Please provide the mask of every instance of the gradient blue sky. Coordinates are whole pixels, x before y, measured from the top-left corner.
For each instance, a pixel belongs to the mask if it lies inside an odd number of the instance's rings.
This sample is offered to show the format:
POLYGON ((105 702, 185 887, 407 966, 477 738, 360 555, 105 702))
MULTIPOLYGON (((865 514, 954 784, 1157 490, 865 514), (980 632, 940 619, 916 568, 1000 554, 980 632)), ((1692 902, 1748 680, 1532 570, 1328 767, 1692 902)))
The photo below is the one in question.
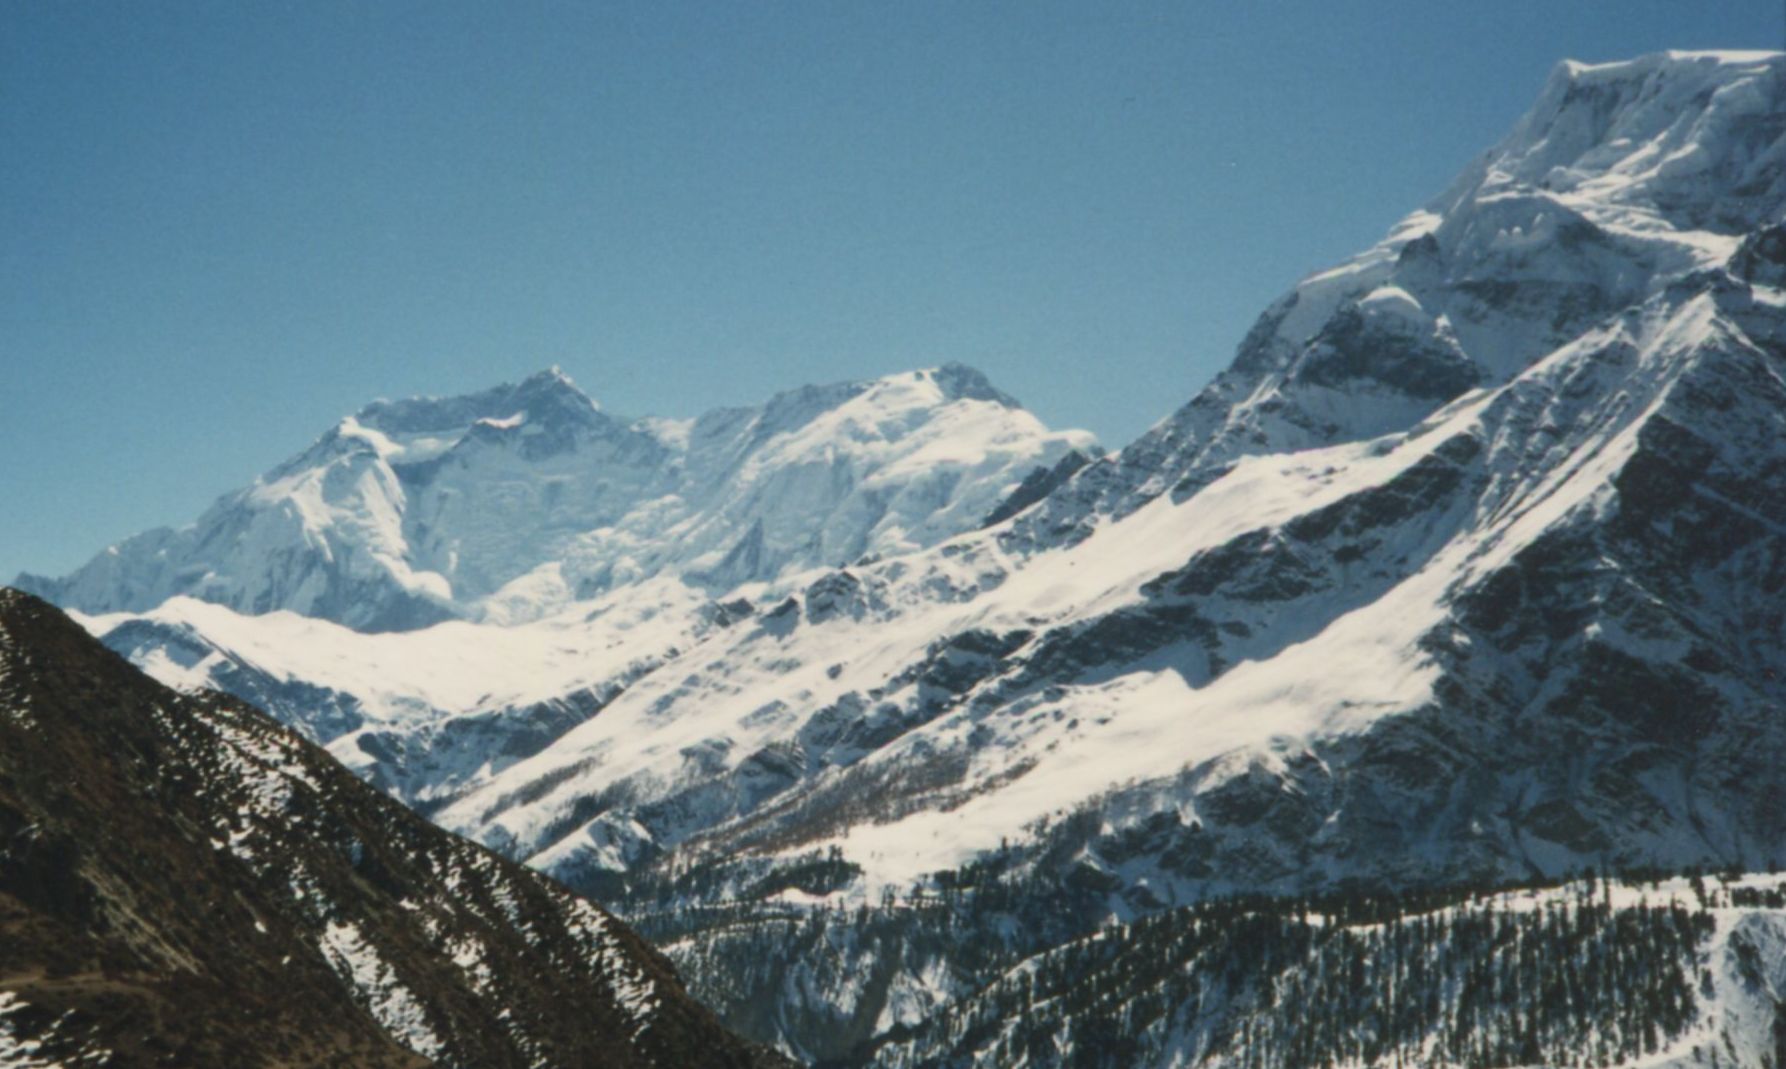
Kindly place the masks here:
POLYGON ((18 2, 0 6, 0 578, 22 569, 59 573, 137 529, 185 522, 373 397, 473 390, 557 362, 613 412, 685 416, 810 382, 872 376, 953 359, 976 365, 1052 424, 1088 427, 1116 447, 1171 410, 1222 365, 1256 313, 1295 279, 1372 241, 1507 130, 1559 58, 1612 59, 1664 48, 1779 47, 1778 0, 1421 0, 1159 3, 395 3, 18 2))

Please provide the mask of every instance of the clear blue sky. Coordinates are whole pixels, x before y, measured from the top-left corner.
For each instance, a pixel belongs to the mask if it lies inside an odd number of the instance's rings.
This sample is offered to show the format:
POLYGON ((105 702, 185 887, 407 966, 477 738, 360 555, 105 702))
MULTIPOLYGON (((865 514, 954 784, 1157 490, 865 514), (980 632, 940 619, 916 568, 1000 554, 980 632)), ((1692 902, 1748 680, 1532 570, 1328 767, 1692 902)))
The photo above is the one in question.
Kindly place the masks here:
POLYGON ((128 2, 18 0, 0 7, 0 581, 19 569, 63 572, 114 540, 156 524, 182 524, 373 397, 467 391, 559 363, 613 412, 683 416, 808 382, 871 376, 954 359, 977 365, 1052 424, 1088 427, 1119 446, 1185 399, 1224 363, 1256 313, 1295 279, 1372 241, 1507 130, 1559 58, 1611 59, 1669 47, 1778 47, 1782 34, 1778 0, 1602 0, 979 3, 816 3, 128 2))

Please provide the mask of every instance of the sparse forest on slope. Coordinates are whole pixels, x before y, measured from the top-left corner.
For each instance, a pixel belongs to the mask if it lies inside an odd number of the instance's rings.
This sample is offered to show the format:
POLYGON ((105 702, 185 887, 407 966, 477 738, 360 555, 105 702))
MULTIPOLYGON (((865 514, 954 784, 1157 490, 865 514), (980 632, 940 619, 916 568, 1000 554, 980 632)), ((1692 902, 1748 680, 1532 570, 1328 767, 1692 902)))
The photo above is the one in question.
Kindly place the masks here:
POLYGON ((1786 893, 1778 877, 1719 884, 1701 877, 1644 885, 1596 881, 1530 892, 1326 897, 1320 900, 1221 899, 1105 929, 1015 965, 974 995, 880 1045, 870 1060, 877 1066, 1069 1066, 1087 1069, 1183 1065, 1307 1069, 1329 1066, 1464 1066, 1671 1064, 1775 1065, 1786 1050, 1786 1012, 1779 998, 1786 967, 1776 952, 1786 931, 1786 893))

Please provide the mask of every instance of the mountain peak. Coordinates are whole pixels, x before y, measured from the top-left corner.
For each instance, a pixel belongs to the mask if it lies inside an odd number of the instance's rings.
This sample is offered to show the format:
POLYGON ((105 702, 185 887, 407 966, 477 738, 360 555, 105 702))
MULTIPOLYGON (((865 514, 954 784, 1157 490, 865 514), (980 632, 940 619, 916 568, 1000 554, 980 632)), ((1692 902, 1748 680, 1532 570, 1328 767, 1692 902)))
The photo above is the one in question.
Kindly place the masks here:
POLYGON ((545 396, 559 396, 579 399, 592 407, 599 408, 599 404, 586 394, 559 365, 553 364, 547 368, 529 375, 513 387, 518 394, 545 396))
POLYGON ((1697 67, 1702 68, 1750 68, 1786 60, 1786 52, 1759 50, 1666 50, 1622 60, 1592 62, 1569 58, 1558 61, 1553 76, 1576 81, 1591 80, 1606 81, 1646 77, 1665 68, 1697 67))
POLYGON ((1017 399, 997 389, 983 372, 966 364, 951 361, 922 372, 936 382, 948 400, 981 400, 996 403, 1008 408, 1018 409, 1023 407, 1017 399))
POLYGON ((1513 128, 1422 208, 1409 214, 1380 241, 1344 262, 1306 277, 1259 317, 1225 372, 1107 465, 1092 465, 1050 495, 1051 502, 1020 523, 1015 537, 1053 539, 1062 528, 1086 533, 1093 513, 1125 514, 1169 489, 1176 499, 1194 492, 1242 456, 1301 450, 1407 430, 1467 391, 1503 385, 1563 346, 1669 286, 1720 268, 1743 250, 1763 248, 1752 236, 1786 217, 1786 52, 1663 52, 1610 63, 1561 62, 1513 128))
POLYGON ((1558 64, 1534 105, 1507 136, 1441 200, 1444 212, 1466 197, 1537 191, 1578 208, 1585 204, 1634 208, 1675 229, 1737 233, 1778 218, 1786 183, 1778 162, 1785 148, 1778 123, 1769 120, 1786 108, 1786 52, 1660 52, 1621 61, 1595 64, 1569 59, 1558 64))
POLYGON ((357 423, 391 436, 427 435, 432 436, 465 431, 478 422, 508 423, 518 416, 531 423, 587 423, 603 417, 598 404, 586 394, 556 365, 513 383, 505 383, 475 392, 451 396, 421 396, 395 400, 379 399, 353 414, 357 423))
POLYGON ((531 375, 524 381, 545 380, 552 380, 575 387, 574 381, 563 369, 561 365, 555 363, 542 370, 531 375))
POLYGON ((61 582, 31 578, 30 585, 87 612, 143 610, 182 592, 253 613, 283 608, 377 631, 427 626, 447 615, 529 617, 663 571, 699 578, 733 574, 719 567, 751 522, 764 518, 765 546, 751 580, 770 580, 785 570, 926 546, 972 528, 1034 468, 1052 468, 1068 450, 1090 445, 1083 432, 1054 433, 970 367, 949 364, 876 379, 786 390, 760 406, 717 410, 690 421, 620 421, 604 412, 557 366, 469 395, 374 401, 247 489, 223 499, 191 529, 134 539, 61 582))
POLYGON ((600 405, 577 386, 575 382, 557 366, 553 366, 529 376, 512 388, 512 396, 519 406, 518 410, 526 413, 530 418, 548 418, 555 414, 582 420, 600 411, 600 405))

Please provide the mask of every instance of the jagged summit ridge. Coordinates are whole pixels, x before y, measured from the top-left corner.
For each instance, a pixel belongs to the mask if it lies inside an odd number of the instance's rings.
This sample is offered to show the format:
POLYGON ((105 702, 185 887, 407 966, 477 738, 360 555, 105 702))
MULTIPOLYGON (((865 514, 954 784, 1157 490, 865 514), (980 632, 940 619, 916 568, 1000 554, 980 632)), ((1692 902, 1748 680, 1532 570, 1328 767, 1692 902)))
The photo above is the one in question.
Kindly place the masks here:
POLYGON ((1786 186, 1781 134, 1786 124, 1779 107, 1786 70, 1786 54, 1774 52, 1666 52, 1620 62, 1592 64, 1566 60, 1558 66, 1533 107, 1500 146, 1489 153, 1480 172, 1467 174, 1462 185, 1481 182, 1480 195, 1504 190, 1539 189, 1594 205, 1617 204, 1646 210, 1649 220, 1669 229, 1731 233, 1780 220, 1780 193, 1786 186))
POLYGON ((345 418, 307 450, 217 503, 189 529, 153 531, 118 544, 64 580, 22 576, 20 584, 84 612, 143 611, 179 594, 211 600, 248 614, 287 609, 369 630, 409 629, 460 616, 506 622, 534 618, 609 589, 665 573, 722 590, 817 565, 925 547, 974 526, 1029 474, 1092 442, 1084 432, 1052 433, 975 369, 951 364, 885 378, 786 391, 761 406, 717 410, 692 420, 623 420, 607 414, 556 367, 515 383, 457 397, 378 401, 345 418))
POLYGON ((364 426, 392 435, 462 432, 477 421, 505 422, 520 414, 541 421, 557 414, 579 419, 600 410, 599 404, 582 391, 556 364, 515 383, 506 383, 483 391, 454 397, 423 397, 395 400, 382 399, 372 402, 354 414, 353 419, 364 426))
POLYGON ((1229 367, 1188 403, 1118 454, 1090 466, 1019 527, 1012 545, 1025 546, 1085 535, 1098 514, 1124 515, 1162 493, 1189 495, 1243 457, 1316 447, 1408 430, 1458 396, 1503 384, 1582 332, 1685 277, 1726 263, 1748 233, 1786 217, 1786 53, 1660 53, 1614 64, 1559 63, 1535 103, 1502 141, 1465 170, 1447 191, 1399 222, 1381 242, 1344 263, 1305 278, 1261 315, 1229 367))

